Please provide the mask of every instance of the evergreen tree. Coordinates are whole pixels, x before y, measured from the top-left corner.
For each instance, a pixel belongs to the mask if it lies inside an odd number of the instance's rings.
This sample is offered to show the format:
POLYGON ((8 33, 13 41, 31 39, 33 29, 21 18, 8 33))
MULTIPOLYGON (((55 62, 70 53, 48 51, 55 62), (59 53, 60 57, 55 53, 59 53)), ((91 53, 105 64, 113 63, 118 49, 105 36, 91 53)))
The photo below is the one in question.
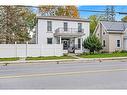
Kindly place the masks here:
POLYGON ((99 52, 102 48, 102 45, 99 39, 99 38, 94 35, 89 35, 91 36, 87 37, 87 39, 85 39, 83 44, 84 48, 89 49, 90 53, 90 54, 95 52, 95 51, 99 52))

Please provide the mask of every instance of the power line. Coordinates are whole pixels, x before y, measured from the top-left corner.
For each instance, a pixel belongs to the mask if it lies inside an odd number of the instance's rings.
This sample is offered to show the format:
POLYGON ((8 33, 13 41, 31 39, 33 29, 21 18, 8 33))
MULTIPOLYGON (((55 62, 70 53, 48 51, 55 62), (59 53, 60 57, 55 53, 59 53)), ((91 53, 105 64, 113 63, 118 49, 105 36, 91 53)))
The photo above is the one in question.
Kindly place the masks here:
MULTIPOLYGON (((105 13, 107 11, 103 10, 79 10, 77 11, 86 12, 96 12, 105 13)), ((41 8, 38 6, 30 6, 18 5, 20 7, 30 7, 33 8, 31 7, 36 8, 41 8)), ((113 13, 118 14, 127 14, 127 12, 114 11, 116 12, 113 13)))

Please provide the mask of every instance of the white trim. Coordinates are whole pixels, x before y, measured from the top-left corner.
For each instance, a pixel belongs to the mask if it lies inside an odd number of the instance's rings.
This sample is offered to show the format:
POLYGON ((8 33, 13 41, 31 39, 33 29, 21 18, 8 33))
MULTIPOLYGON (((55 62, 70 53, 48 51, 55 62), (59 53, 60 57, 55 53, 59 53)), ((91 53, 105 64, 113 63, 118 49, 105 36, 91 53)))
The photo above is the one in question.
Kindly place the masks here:
POLYGON ((105 31, 108 32, 106 28, 102 22, 101 23, 105 31))
POLYGON ((98 23, 93 33, 94 34, 96 34, 97 29, 100 23, 98 23))

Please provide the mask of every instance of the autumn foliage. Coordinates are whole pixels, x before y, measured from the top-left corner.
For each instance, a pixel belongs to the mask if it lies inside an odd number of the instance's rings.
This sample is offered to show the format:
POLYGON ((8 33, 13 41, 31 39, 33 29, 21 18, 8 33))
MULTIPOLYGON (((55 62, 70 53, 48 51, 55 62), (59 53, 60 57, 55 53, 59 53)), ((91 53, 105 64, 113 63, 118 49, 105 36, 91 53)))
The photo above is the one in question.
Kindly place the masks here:
POLYGON ((52 6, 48 5, 50 6, 40 6, 39 11, 40 9, 41 14, 44 16, 66 16, 75 18, 79 18, 79 15, 78 10, 76 6, 52 6))

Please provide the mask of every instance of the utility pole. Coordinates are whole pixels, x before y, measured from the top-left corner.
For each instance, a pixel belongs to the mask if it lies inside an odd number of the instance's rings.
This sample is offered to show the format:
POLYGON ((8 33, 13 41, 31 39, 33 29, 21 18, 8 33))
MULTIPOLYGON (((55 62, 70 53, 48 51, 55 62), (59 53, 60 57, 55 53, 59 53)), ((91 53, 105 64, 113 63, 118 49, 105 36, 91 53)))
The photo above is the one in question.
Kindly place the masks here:
POLYGON ((115 11, 114 6, 111 6, 111 15, 110 13, 111 17, 111 21, 115 21, 115 11))
POLYGON ((105 20, 108 21, 115 21, 115 10, 114 6, 107 6, 105 10, 105 17, 106 15, 105 20))

